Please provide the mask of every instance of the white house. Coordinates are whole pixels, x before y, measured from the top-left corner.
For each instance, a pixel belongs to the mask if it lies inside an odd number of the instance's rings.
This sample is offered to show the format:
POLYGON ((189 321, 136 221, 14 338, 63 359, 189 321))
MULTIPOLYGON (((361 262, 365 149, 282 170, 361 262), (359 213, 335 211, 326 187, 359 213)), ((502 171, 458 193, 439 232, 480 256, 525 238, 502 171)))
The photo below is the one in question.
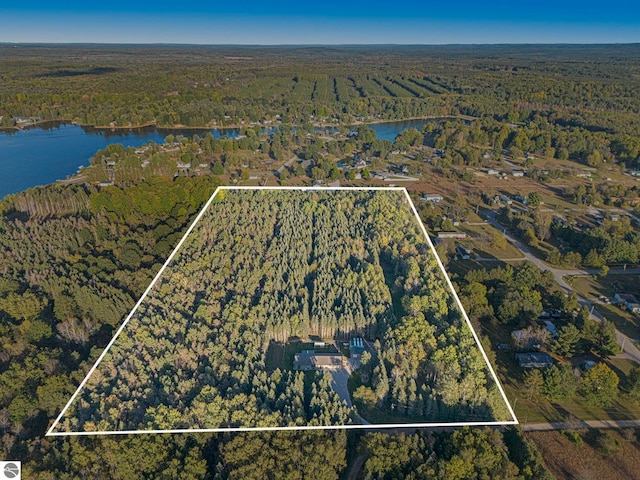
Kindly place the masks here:
POLYGON ((616 293, 614 297, 615 303, 622 304, 630 311, 637 314, 640 314, 640 303, 634 295, 630 294, 620 293, 616 293))

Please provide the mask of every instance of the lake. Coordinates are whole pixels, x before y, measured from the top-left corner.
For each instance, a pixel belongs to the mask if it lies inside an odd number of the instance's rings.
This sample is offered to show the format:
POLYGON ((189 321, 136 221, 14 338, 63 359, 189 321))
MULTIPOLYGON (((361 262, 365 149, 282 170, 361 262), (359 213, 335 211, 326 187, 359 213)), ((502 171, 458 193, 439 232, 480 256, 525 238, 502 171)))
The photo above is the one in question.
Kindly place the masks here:
MULTIPOLYGON (((0 198, 38 185, 48 184, 67 177, 77 172, 78 168, 89 164, 89 158, 93 156, 97 150, 104 149, 107 145, 115 143, 136 147, 151 141, 161 144, 169 133, 186 135, 201 134, 210 130, 165 130, 154 127, 126 130, 95 129, 57 122, 53 122, 46 124, 21 130, 0 132, 0 198)), ((421 128, 429 120, 411 120, 374 124, 370 125, 379 138, 393 141, 398 133, 407 128, 421 128)), ((239 129, 210 129, 215 138, 224 135, 233 138, 239 134, 239 129)))

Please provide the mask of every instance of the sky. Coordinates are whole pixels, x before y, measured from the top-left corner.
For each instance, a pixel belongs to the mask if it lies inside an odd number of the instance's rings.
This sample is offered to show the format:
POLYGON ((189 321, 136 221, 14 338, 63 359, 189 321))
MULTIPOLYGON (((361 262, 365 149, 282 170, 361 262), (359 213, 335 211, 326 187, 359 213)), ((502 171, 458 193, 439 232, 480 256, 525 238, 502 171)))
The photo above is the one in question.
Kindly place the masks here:
POLYGON ((134 0, 110 0, 101 2, 70 0, 59 2, 48 0, 25 0, 9 3, 0 0, 0 42, 113 43, 254 44, 475 44, 500 43, 640 43, 640 0, 634 0, 408 0, 383 1, 379 0, 229 0, 224 3, 208 0, 138 2, 134 0))

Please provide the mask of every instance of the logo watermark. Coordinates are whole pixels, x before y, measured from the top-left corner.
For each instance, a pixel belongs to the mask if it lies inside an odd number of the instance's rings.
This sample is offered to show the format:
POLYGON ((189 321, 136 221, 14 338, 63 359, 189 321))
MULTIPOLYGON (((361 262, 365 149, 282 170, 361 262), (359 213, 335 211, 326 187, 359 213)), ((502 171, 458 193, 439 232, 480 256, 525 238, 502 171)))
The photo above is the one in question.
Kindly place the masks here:
POLYGON ((0 480, 21 480, 21 461, 0 461, 0 480))

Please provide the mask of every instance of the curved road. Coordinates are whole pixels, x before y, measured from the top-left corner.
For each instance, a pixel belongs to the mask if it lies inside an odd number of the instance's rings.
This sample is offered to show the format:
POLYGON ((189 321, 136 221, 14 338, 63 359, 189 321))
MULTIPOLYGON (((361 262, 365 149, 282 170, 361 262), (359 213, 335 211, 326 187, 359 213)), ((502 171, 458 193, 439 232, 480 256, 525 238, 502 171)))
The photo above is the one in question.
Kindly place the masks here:
POLYGON ((296 155, 295 155, 291 158, 281 166, 275 171, 274 170, 274 175, 279 178, 281 173, 285 168, 290 166, 296 162, 300 161, 300 158, 296 155))
MULTIPOLYGON (((551 271, 557 283, 567 292, 573 292, 577 295, 579 304, 591 307, 593 303, 599 303, 599 301, 592 299, 587 299, 577 294, 572 288, 563 278, 568 275, 588 275, 600 273, 598 269, 558 269, 551 267, 532 254, 526 246, 520 241, 510 234, 508 230, 495 219, 496 212, 490 210, 487 214, 488 222, 494 227, 503 233, 507 239, 523 253, 526 259, 532 262, 542 270, 547 270, 551 271)), ((637 348, 632 340, 616 329, 616 337, 619 345, 621 345, 624 352, 622 356, 640 363, 640 349, 637 348)), ((609 271, 609 274, 627 274, 640 273, 640 269, 627 269, 622 271, 618 270, 614 271, 609 271)), ((592 309, 591 316, 600 323, 603 319, 602 315, 596 310, 592 309)))

